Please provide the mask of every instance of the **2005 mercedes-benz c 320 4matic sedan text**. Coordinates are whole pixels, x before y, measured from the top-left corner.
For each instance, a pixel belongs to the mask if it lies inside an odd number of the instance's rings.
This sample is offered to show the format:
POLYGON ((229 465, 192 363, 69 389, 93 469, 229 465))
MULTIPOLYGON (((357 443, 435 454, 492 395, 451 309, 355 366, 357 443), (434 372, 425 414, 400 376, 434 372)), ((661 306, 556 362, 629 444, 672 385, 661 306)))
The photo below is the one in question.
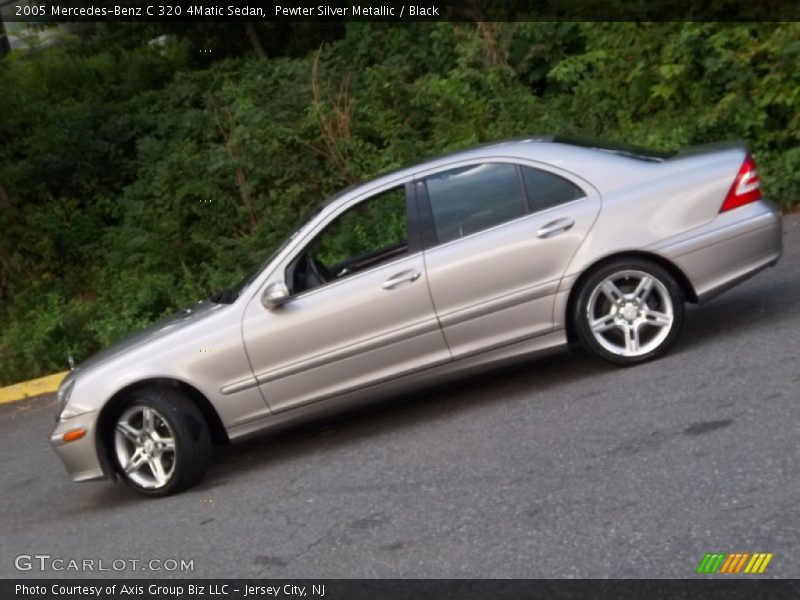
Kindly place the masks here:
POLYGON ((697 148, 669 155, 554 138, 539 138, 498 143, 438 158, 373 180, 332 196, 242 284, 161 322, 84 362, 66 377, 59 390, 59 415, 51 441, 75 481, 119 476, 143 494, 166 495, 198 482, 209 461, 212 442, 230 440, 348 403, 397 393, 427 382, 560 348, 574 340, 595 356, 620 365, 631 365, 662 355, 681 330, 685 302, 701 302, 775 263, 782 253, 782 218, 774 206, 762 198, 755 163, 741 143, 697 148))

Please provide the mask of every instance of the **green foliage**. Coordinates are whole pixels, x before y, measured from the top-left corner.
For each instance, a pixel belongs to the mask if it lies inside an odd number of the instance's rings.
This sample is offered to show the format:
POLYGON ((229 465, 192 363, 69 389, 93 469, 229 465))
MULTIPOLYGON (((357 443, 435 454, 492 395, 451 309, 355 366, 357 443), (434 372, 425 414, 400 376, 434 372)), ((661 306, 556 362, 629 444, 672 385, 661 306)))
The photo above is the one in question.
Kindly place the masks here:
POLYGON ((312 255, 329 268, 354 258, 403 243, 407 241, 405 193, 404 188, 400 187, 385 192, 345 212, 322 231, 313 243, 312 255))
MULTIPOLYGON (((311 208, 340 187, 445 151, 500 138, 541 133, 578 134, 666 149, 732 138, 746 138, 758 161, 767 196, 789 209, 800 196, 800 23, 427 23, 411 24, 350 23, 321 30, 298 24, 291 30, 257 29, 266 58, 260 58, 239 24, 233 36, 213 23, 182 31, 160 31, 150 24, 129 28, 111 25, 82 33, 83 42, 0 60, 0 322, 0 384, 64 368, 70 351, 78 361, 141 326, 236 282, 311 208), (149 42, 160 33, 169 34, 164 44, 149 42)), ((347 228, 346 242, 371 247, 402 234, 388 209, 347 228)), ((329 264, 342 255, 342 248, 331 246, 324 257, 329 264)))

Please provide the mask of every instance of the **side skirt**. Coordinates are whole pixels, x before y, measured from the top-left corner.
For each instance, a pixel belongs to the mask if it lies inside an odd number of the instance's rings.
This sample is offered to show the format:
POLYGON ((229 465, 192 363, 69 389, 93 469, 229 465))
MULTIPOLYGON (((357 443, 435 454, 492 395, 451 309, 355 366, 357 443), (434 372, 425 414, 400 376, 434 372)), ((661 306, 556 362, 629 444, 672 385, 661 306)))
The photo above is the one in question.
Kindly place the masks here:
POLYGON ((335 413, 381 398, 388 398, 413 391, 452 379, 459 375, 469 375, 520 362, 525 359, 553 353, 567 346, 566 330, 561 329, 537 337, 494 349, 480 354, 467 356, 458 360, 348 392, 344 394, 322 399, 299 407, 239 425, 228 430, 230 441, 238 441, 260 433, 335 413))

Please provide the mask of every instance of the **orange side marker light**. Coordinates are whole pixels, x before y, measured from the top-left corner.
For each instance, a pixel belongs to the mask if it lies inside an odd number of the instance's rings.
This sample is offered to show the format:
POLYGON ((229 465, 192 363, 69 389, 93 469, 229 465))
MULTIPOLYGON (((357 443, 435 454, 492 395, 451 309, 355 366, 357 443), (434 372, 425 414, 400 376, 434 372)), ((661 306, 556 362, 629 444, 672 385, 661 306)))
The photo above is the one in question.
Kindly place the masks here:
POLYGON ((63 435, 63 442, 69 442, 76 441, 84 437, 86 433, 86 428, 82 427, 77 429, 71 430, 67 432, 63 435))

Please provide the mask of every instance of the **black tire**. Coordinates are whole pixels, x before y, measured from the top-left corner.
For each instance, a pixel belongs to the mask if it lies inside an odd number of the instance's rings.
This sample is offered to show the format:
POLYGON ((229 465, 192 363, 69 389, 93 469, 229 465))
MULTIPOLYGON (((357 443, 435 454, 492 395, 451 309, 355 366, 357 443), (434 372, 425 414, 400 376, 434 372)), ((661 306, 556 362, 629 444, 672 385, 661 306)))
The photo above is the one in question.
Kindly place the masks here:
POLYGON ((592 272, 580 287, 576 300, 573 304, 571 317, 575 332, 582 347, 593 357, 621 366, 631 366, 654 359, 666 353, 675 341, 683 325, 685 309, 685 293, 668 271, 659 265, 646 259, 632 257, 615 260, 601 266, 592 272), (630 298, 642 279, 638 274, 646 274, 654 279, 653 290, 643 301, 630 298), (601 287, 609 278, 625 297, 615 304, 601 287), (607 332, 594 333, 589 320, 596 322, 601 318, 609 320, 607 332), (660 326, 658 322, 667 310, 671 311, 671 325, 660 326), (649 344, 639 343, 642 332, 649 337, 649 344), (619 347, 626 355, 611 349, 619 347), (607 304, 609 312, 604 311, 603 301, 607 304), (637 345, 642 353, 634 353, 637 345), (633 329, 637 329, 637 333, 628 333, 633 329))
MULTIPOLYGON (((165 388, 156 388, 135 392, 116 413, 106 437, 115 468, 125 482, 138 492, 151 497, 163 497, 187 489, 201 480, 207 469, 211 455, 211 438, 208 426, 202 414, 195 404, 178 391, 165 388), (166 444, 168 440, 173 439, 174 451, 164 450, 164 454, 158 456, 159 462, 169 464, 169 476, 163 485, 154 480, 152 487, 141 483, 149 471, 157 481, 155 470, 148 465, 129 475, 121 464, 117 443, 125 445, 132 456, 136 451, 137 445, 123 433, 117 434, 119 421, 129 414, 134 420, 140 409, 144 415, 144 409, 150 409, 148 413, 165 434, 163 438, 166 444)), ((143 424, 141 430, 145 431, 143 424)))

